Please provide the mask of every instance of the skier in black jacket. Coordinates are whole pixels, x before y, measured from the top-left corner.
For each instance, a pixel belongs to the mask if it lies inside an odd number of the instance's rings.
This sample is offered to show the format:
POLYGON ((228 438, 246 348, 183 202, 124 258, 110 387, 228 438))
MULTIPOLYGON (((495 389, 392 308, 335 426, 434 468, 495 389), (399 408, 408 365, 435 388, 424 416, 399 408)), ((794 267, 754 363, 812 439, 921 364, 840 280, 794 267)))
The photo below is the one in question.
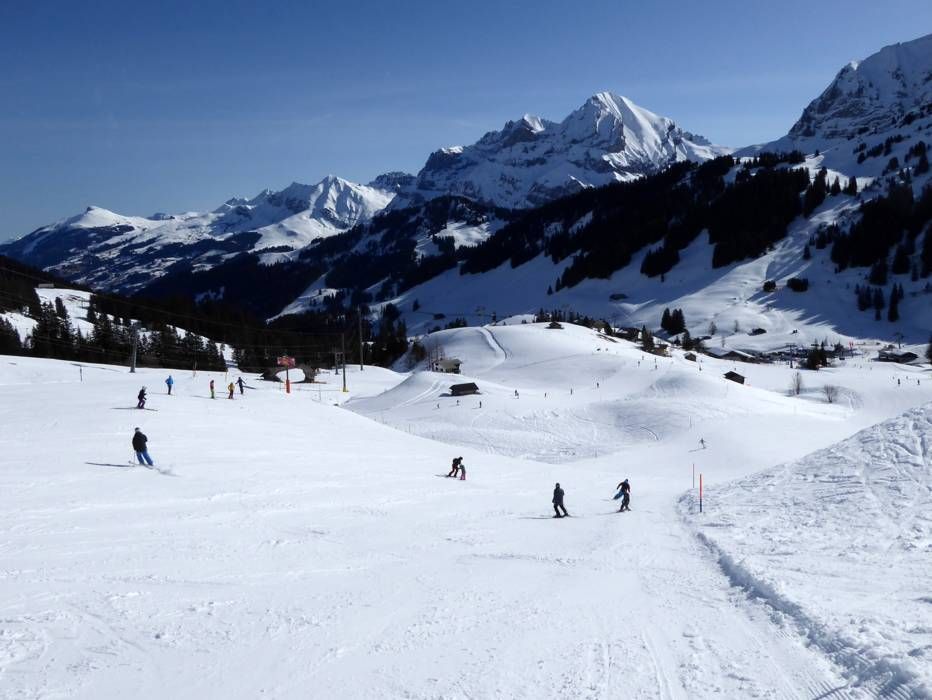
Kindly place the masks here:
POLYGON ((630 511, 629 505, 630 501, 631 488, 627 478, 617 486, 622 495, 622 501, 619 512, 630 511))
POLYGON ((555 514, 554 518, 561 518, 569 515, 566 510, 563 503, 564 492, 559 483, 556 482, 552 501, 555 514))
POLYGON ((138 461, 140 465, 146 466, 146 464, 153 467, 154 463, 147 450, 147 436, 141 432, 140 428, 136 426, 132 441, 132 445, 138 461))
POLYGON ((145 408, 146 396, 146 389, 144 385, 140 390, 137 396, 138 401, 137 408, 141 409, 145 408))

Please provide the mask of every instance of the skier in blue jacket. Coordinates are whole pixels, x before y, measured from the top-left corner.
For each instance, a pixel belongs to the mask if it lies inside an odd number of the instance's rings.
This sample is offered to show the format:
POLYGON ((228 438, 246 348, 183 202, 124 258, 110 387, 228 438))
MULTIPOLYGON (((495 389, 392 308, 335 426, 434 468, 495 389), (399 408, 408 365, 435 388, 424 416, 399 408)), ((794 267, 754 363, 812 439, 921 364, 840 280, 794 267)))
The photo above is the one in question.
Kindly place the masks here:
POLYGON ((165 382, 167 386, 167 391, 168 395, 171 395, 174 382, 174 381, 171 375, 169 375, 165 382))

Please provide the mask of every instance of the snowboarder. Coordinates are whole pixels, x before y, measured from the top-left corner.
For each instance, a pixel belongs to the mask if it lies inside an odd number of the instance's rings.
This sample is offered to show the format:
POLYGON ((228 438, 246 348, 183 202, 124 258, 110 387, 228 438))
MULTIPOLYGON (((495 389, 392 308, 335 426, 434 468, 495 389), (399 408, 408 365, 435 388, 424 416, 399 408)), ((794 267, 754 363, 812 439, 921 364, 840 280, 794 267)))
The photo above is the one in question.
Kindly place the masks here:
POLYGON ((630 506, 629 508, 631 488, 627 478, 617 486, 622 497, 622 502, 618 512, 630 511, 630 506))
POLYGON ((519 398, 519 393, 517 389, 516 390, 515 388, 514 393, 515 398, 519 398))
POLYGON ((699 442, 700 444, 701 449, 706 449, 706 444, 703 438, 700 438, 699 442))
POLYGON ((237 384, 239 388, 241 395, 245 394, 244 393, 244 388, 245 384, 242 378, 243 377, 239 377, 237 381, 237 384))
POLYGON ((137 408, 140 409, 144 409, 146 401, 146 388, 144 385, 140 390, 137 396, 138 401, 137 408))
POLYGON ((561 488, 559 483, 556 483, 554 489, 552 502, 555 513, 554 518, 561 518, 569 515, 568 514, 563 504, 564 494, 564 490, 561 488))
POLYGON ((458 474, 462 463, 463 457, 457 457, 452 460, 452 466, 450 472, 446 476, 455 478, 458 474))
POLYGON ((231 382, 228 385, 228 399, 232 400, 234 397, 234 384, 235 383, 231 382))
POLYGON ((141 432, 140 428, 136 426, 132 440, 132 445, 138 461, 140 465, 147 466, 154 466, 154 463, 147 450, 147 436, 141 432))
POLYGON ((213 379, 211 379, 209 385, 211 398, 215 400, 215 383, 213 379))
POLYGON ((167 387, 167 391, 168 395, 171 395, 173 385, 174 381, 171 375, 169 375, 167 379, 165 381, 167 387))
POLYGON ((462 480, 466 480, 466 469, 464 463, 462 462, 462 458, 460 458, 460 466, 459 464, 460 474, 459 479, 462 480))

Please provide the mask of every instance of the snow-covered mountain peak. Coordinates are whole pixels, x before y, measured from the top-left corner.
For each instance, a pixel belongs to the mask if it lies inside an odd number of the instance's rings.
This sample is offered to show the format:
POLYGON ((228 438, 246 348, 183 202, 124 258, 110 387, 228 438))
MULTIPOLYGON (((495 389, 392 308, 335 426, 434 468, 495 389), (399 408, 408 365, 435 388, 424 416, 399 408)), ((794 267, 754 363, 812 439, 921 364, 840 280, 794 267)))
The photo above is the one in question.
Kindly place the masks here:
POLYGON ((445 194, 454 194, 510 208, 524 208, 534 206, 585 187, 604 185, 615 181, 635 179, 681 160, 705 160, 729 151, 679 129, 673 121, 638 106, 630 99, 611 92, 599 92, 560 122, 549 121, 530 114, 506 123, 501 130, 488 132, 473 145, 441 148, 430 155, 414 186, 403 190, 393 206, 397 208, 445 194))
POLYGON ((742 149, 738 156, 751 156, 761 151, 786 152, 797 150, 814 158, 820 167, 857 178, 862 188, 878 178, 893 175, 903 168, 910 169, 914 187, 918 192, 929 178, 927 166, 922 164, 929 132, 932 127, 932 34, 911 41, 887 46, 863 60, 850 62, 843 66, 823 92, 808 105, 786 135, 772 142, 742 149))
POLYGON ((912 111, 922 109, 932 100, 932 33, 912 41, 888 46, 862 61, 852 61, 842 68, 825 91, 808 106, 788 134, 792 137, 806 138, 819 136, 823 138, 846 137, 879 130, 903 118, 912 111))

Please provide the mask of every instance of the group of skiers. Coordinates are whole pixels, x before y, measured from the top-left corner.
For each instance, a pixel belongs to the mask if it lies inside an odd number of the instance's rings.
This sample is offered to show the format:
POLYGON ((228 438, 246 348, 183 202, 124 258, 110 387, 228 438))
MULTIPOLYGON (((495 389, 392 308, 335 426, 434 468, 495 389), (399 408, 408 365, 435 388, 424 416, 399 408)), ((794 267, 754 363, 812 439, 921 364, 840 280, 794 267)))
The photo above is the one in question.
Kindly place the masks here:
MULTIPOLYGON (((238 386, 241 396, 244 392, 246 384, 241 376, 234 382, 230 382, 227 387, 228 395, 228 399, 234 399, 235 388, 238 386)), ((137 396, 137 408, 144 409, 147 397, 147 389, 144 385, 140 390, 137 396)), ((167 389, 167 394, 171 396, 174 383, 173 377, 170 374, 165 381, 167 389)), ((216 398, 215 387, 215 379, 210 379, 209 386, 210 395, 212 399, 216 398)))
MULTIPOLYGON (((552 517, 557 518, 569 517, 569 514, 564 505, 564 497, 565 493, 559 483, 556 483, 553 493, 552 502, 555 515, 552 517)), ((626 477, 616 488, 617 492, 613 500, 621 499, 621 505, 618 512, 630 511, 630 503, 631 487, 628 479, 626 477)), ((453 458, 450 471, 444 476, 456 478, 458 475, 460 480, 466 480, 466 472, 462 456, 453 458)))
MULTIPOLYGON (((612 500, 622 499, 621 505, 618 512, 630 511, 630 504, 631 486, 627 478, 616 486, 617 492, 612 500)), ((559 483, 556 483, 554 488, 552 501, 553 507, 555 513, 554 518, 560 518, 569 516, 564 504, 564 497, 565 493, 559 483)))
MULTIPOLYGON (((136 426, 132 439, 132 446, 139 464, 145 466, 155 466, 153 461, 147 450, 147 436, 141 432, 140 428, 136 426)), ((244 394, 245 383, 242 377, 239 377, 236 382, 229 382, 228 387, 228 399, 233 399, 236 386, 238 386, 241 394, 244 394)), ((143 385, 137 395, 137 409, 144 409, 147 398, 147 388, 143 385)), ((174 383, 173 378, 170 374, 166 379, 167 394, 171 396, 174 383)), ((215 398, 215 381, 211 378, 209 385, 211 399, 215 398)))

